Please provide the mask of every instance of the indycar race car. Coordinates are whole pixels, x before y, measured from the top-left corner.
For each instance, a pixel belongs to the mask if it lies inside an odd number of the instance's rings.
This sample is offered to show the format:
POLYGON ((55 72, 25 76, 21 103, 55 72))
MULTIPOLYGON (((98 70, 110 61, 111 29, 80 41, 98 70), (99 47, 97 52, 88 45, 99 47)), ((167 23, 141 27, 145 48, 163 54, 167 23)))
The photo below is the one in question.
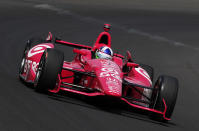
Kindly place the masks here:
POLYGON ((26 83, 33 83, 35 91, 57 93, 61 91, 65 91, 87 96, 106 96, 124 101, 124 102, 137 109, 145 110, 149 112, 151 117, 162 121, 166 121, 170 120, 176 101, 178 90, 178 81, 175 77, 160 75, 154 85, 152 82, 153 78, 153 68, 147 65, 134 63, 134 62, 129 51, 127 51, 126 57, 114 52, 111 59, 100 59, 95 57, 95 52, 100 48, 104 46, 111 47, 111 36, 109 32, 110 26, 109 24, 105 24, 104 31, 100 33, 95 42, 93 47, 85 45, 72 43, 55 38, 54 40, 50 31, 46 40, 38 40, 30 39, 26 44, 19 70, 19 77, 26 83), (64 60, 64 53, 54 48, 59 44, 74 47, 73 52, 76 54, 74 58, 71 62, 64 60))

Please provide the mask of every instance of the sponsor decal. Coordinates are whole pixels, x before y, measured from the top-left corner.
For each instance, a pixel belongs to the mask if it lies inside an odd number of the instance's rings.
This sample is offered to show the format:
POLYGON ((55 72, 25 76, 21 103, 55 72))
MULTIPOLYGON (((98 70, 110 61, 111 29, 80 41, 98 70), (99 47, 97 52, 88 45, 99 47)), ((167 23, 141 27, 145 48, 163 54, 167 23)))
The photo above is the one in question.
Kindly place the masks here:
POLYGON ((108 88, 109 88, 108 92, 113 93, 118 93, 120 92, 120 88, 122 80, 120 76, 120 70, 118 66, 109 61, 101 61, 102 66, 100 75, 98 76, 101 77, 105 78, 105 82, 106 82, 108 88))
POLYGON ((122 82, 121 77, 120 79, 120 74, 118 73, 119 71, 117 70, 119 70, 117 66, 113 64, 112 65, 110 61, 101 61, 102 65, 100 76, 101 77, 107 77, 107 80, 110 81, 115 82, 117 80, 121 82, 122 82), (114 78, 109 78, 112 77, 114 78))
POLYGON ((29 51, 27 56, 30 57, 31 57, 37 54, 44 52, 45 49, 47 48, 51 48, 51 46, 43 44, 35 46, 29 51))
POLYGON ((150 77, 147 72, 143 69, 139 67, 134 69, 136 70, 136 71, 147 79, 150 83, 151 85, 152 83, 150 77))
POLYGON ((31 67, 34 74, 36 74, 37 68, 39 64, 40 63, 38 63, 34 61, 28 60, 26 58, 24 69, 24 73, 28 73, 26 72, 30 70, 30 66, 31 67))

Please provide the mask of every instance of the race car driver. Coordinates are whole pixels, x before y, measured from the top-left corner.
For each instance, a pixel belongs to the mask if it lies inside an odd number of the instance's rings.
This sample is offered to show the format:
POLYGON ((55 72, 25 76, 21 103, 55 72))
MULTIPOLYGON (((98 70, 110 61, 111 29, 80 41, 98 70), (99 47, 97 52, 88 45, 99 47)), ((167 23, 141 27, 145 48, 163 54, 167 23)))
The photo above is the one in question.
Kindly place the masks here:
POLYGON ((97 60, 98 59, 110 59, 111 61, 113 54, 113 53, 112 49, 106 46, 103 46, 101 47, 97 50, 95 54, 97 60))

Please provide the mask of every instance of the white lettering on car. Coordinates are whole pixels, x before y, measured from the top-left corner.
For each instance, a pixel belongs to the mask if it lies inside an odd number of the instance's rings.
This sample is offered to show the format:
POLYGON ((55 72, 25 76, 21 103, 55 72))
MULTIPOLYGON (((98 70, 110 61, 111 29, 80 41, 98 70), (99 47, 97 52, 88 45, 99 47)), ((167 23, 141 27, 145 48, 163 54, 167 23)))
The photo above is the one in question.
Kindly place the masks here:
MULTIPOLYGON (((120 74, 118 73, 118 69, 115 65, 111 64, 108 62, 101 61, 103 62, 101 62, 102 64, 101 72, 102 71, 100 74, 100 77, 106 77, 110 77, 110 76, 120 81, 121 82, 122 81, 120 77, 120 74)), ((113 79, 109 79, 107 78, 107 80, 111 80, 113 79)))
POLYGON ((28 72, 30 69, 31 66, 33 72, 35 73, 33 74, 36 74, 37 68, 39 64, 40 63, 38 63, 34 61, 28 60, 26 58, 24 69, 24 73, 28 73, 28 72))
POLYGON ((33 62, 32 65, 32 69, 34 73, 35 74, 36 74, 39 63, 33 62))

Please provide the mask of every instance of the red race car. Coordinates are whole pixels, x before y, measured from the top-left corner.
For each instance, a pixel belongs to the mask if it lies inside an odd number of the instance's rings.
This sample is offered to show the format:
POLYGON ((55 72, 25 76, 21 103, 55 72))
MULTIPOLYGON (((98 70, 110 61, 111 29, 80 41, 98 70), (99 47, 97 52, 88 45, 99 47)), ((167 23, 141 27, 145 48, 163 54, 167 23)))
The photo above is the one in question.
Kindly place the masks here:
POLYGON ((125 102, 131 106, 137 108, 151 112, 151 117, 160 120, 166 121, 170 120, 176 101, 178 90, 178 81, 176 78, 169 76, 159 76, 155 84, 152 84, 153 74, 153 68, 144 64, 137 64, 133 62, 130 52, 128 50, 125 58, 121 55, 113 52, 111 49, 111 36, 108 32, 110 28, 110 24, 104 24, 104 32, 100 33, 93 47, 84 45, 67 42, 59 39, 52 40, 52 36, 51 32, 45 40, 39 40, 39 45, 37 40, 31 39, 27 42, 22 59, 19 72, 20 79, 28 83, 33 83, 36 91, 57 93, 60 91, 66 91, 88 96, 107 96, 115 98, 125 102), (62 44, 68 46, 74 47, 73 52, 77 54, 71 62, 64 61, 64 53, 54 48, 54 44, 62 44))

